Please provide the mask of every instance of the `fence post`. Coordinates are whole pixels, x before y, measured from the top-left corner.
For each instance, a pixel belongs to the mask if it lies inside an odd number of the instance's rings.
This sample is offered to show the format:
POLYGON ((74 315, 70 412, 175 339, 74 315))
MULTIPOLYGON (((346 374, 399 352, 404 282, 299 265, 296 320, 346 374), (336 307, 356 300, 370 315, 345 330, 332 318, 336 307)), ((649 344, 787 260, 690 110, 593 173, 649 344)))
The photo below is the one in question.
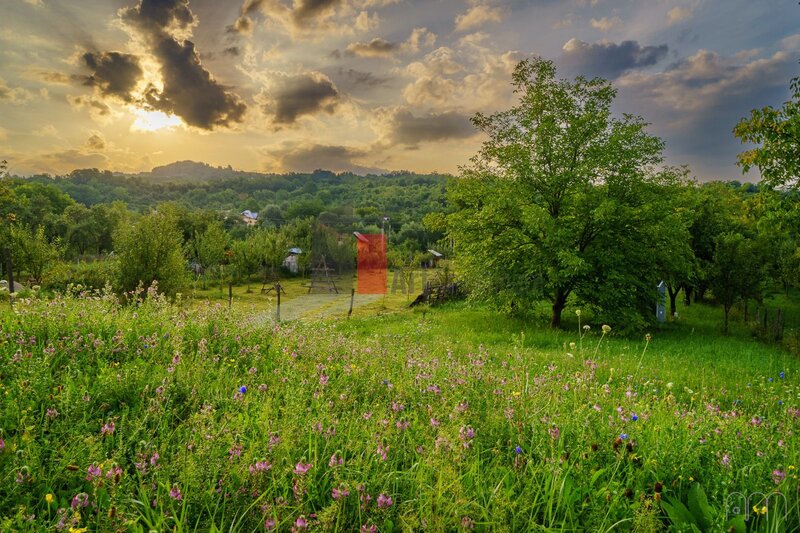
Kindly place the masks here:
POLYGON ((351 288, 351 295, 349 309, 347 316, 348 318, 349 319, 353 311, 355 288, 351 288))
POLYGON ((276 322, 280 322, 281 293, 281 287, 280 282, 276 282, 275 287, 274 285, 277 296, 277 301, 276 318, 276 322))
POLYGON ((228 288, 229 306, 229 310, 232 306, 232 281, 229 281, 228 288))

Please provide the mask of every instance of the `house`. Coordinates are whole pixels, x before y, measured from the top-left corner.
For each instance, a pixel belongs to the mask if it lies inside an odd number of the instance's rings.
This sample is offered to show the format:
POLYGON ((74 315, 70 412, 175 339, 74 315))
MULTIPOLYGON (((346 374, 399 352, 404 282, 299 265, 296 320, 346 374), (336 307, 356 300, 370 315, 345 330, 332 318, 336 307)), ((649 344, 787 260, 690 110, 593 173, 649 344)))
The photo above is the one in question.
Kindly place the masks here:
POLYGON ((434 268, 438 267, 439 260, 443 258, 443 254, 433 249, 429 249, 428 252, 431 255, 423 262, 423 267, 428 268, 434 268))
POLYGON ((294 274, 298 274, 299 270, 298 256, 303 253, 300 248, 294 247, 289 250, 289 254, 283 261, 282 266, 294 274))
POLYGON ((249 226, 253 226, 257 225, 258 221, 258 212, 253 212, 249 210, 244 210, 241 214, 241 218, 244 223, 249 226))

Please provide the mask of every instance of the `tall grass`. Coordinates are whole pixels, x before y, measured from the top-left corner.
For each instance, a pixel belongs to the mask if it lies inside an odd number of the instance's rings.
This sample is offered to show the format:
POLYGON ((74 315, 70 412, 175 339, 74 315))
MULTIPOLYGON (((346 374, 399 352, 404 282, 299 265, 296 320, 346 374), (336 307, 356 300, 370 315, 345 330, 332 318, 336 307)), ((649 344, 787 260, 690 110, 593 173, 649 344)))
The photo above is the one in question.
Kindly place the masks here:
POLYGON ((135 303, 120 307, 110 295, 87 294, 18 302, 15 314, 0 310, 0 529, 233 531, 294 530, 459 530, 654 531, 688 526, 668 510, 682 507, 708 531, 721 531, 733 515, 725 505, 731 494, 779 491, 789 496, 787 510, 737 509, 752 531, 788 531, 800 523, 797 495, 798 363, 792 356, 741 335, 722 336, 703 326, 710 311, 700 306, 647 340, 603 335, 594 323, 581 344, 577 319, 571 331, 552 332, 461 304, 432 310, 335 321, 267 325, 219 306, 183 308, 143 294, 135 303), (709 501, 703 512, 699 488, 709 501))

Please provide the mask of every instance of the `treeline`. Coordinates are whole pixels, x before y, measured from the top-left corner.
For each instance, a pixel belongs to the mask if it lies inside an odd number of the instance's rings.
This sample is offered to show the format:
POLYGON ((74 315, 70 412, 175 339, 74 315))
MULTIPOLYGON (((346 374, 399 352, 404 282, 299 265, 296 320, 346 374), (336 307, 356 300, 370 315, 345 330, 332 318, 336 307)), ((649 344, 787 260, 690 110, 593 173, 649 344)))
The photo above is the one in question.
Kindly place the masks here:
POLYGON ((0 175, 0 247, 11 250, 17 279, 61 290, 71 283, 98 288, 110 283, 117 290, 133 290, 140 281, 145 286, 158 279, 162 291, 175 294, 190 281, 230 280, 241 282, 268 276, 289 275, 282 264, 292 247, 304 251, 297 258, 300 274, 307 272, 315 223, 320 223, 348 236, 354 231, 369 233, 387 232, 392 242, 392 260, 401 266, 420 259, 421 252, 435 245, 443 234, 424 228, 422 221, 426 213, 443 208, 444 178, 436 176, 395 175, 366 177, 318 172, 312 175, 283 176, 275 190, 281 193, 300 192, 270 196, 270 201, 286 201, 261 206, 255 225, 248 224, 240 214, 240 208, 254 208, 253 197, 266 190, 270 178, 265 176, 204 184, 158 184, 93 170, 74 172, 66 177, 36 177, 28 179, 0 175), (242 186, 228 202, 201 207, 185 201, 160 201, 174 197, 183 197, 200 187, 225 190, 238 184, 242 186), (65 192, 82 187, 95 193, 95 198, 113 199, 110 203, 85 203, 65 192), (134 209, 121 199, 141 188, 154 205, 140 201, 134 209), (349 200, 361 196, 367 198, 354 210, 349 200), (348 183, 355 189, 347 192, 348 183))
POLYGON ((360 176, 348 173, 337 174, 321 170, 308 174, 293 173, 284 175, 247 173, 210 180, 201 183, 120 175, 95 169, 81 169, 64 176, 35 175, 30 177, 12 179, 12 188, 22 187, 21 194, 29 196, 35 192, 29 190, 37 185, 52 187, 44 194, 53 195, 53 189, 64 193, 76 202, 88 207, 123 201, 132 211, 144 212, 163 202, 179 202, 193 209, 208 209, 223 212, 238 213, 244 210, 259 212, 263 220, 274 223, 327 213, 360 217, 371 223, 378 223, 382 216, 389 216, 398 228, 408 222, 420 220, 426 212, 442 210, 447 177, 440 175, 424 175, 400 172, 377 176, 360 176))

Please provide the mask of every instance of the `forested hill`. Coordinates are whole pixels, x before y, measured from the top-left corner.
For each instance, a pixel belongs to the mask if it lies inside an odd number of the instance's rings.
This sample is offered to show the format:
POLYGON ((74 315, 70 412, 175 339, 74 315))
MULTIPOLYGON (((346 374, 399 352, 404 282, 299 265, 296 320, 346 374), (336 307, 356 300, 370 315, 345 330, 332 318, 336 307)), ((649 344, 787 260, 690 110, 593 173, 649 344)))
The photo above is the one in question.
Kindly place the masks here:
POLYGON ((130 175, 92 169, 76 170, 65 176, 36 175, 18 180, 17 186, 34 183, 55 187, 86 206, 122 201, 132 210, 143 211, 162 202, 181 202, 190 207, 223 211, 240 211, 246 209, 263 213, 266 217, 288 219, 319 214, 325 211, 356 214, 365 217, 388 215, 400 219, 420 220, 425 213, 442 210, 445 203, 444 194, 447 176, 414 174, 410 172, 394 172, 389 174, 361 176, 349 173, 338 174, 320 169, 312 173, 270 174, 238 171, 230 168, 217 168, 201 163, 186 161, 155 168, 152 172, 130 175))

